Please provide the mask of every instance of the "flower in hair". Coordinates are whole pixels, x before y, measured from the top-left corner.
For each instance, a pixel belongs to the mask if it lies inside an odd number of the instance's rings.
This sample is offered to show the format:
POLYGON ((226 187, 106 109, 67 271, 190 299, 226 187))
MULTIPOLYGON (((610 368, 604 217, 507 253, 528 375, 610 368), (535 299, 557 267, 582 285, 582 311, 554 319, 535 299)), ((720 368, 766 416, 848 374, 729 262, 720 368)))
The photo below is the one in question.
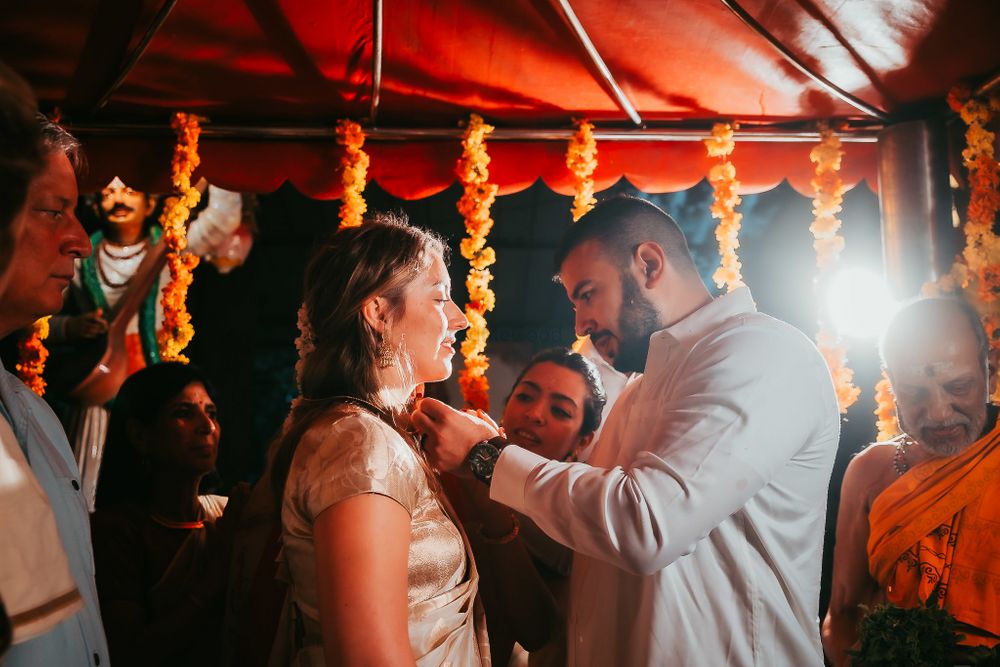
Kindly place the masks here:
POLYGON ((302 372, 303 373, 305 360, 315 349, 316 340, 308 315, 306 305, 303 303, 298 311, 297 322, 299 333, 295 343, 298 354, 298 359, 295 366, 296 380, 296 385, 301 393, 302 372))

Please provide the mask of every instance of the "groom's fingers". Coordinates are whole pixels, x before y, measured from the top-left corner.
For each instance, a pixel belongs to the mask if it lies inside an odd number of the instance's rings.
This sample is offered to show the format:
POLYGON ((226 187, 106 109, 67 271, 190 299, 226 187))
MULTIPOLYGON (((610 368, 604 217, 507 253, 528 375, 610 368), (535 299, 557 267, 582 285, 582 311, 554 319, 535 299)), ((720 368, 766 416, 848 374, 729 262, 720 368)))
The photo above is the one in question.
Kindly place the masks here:
POLYGON ((422 414, 432 421, 439 421, 445 418, 449 412, 454 411, 447 404, 432 398, 423 398, 417 404, 415 414, 422 414))
POLYGON ((436 424, 424 413, 418 407, 411 415, 411 422, 418 431, 424 433, 428 433, 434 430, 436 424))

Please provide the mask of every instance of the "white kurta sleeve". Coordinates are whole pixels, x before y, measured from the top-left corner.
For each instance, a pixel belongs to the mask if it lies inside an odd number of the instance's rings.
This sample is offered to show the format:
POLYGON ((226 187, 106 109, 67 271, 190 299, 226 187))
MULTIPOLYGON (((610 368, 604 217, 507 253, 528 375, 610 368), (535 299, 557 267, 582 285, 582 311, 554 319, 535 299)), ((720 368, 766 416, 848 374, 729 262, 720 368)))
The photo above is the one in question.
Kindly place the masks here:
POLYGON ((628 393, 619 407, 629 411, 623 428, 615 428, 597 447, 614 446, 627 453, 612 469, 550 461, 518 447, 506 447, 498 462, 491 486, 491 497, 530 517, 551 537, 578 552, 640 575, 658 571, 694 549, 709 532, 747 503, 771 478, 799 452, 820 427, 829 423, 831 380, 820 355, 806 338, 785 325, 765 323, 736 327, 702 341, 691 350, 671 369, 669 380, 645 375, 641 391, 628 393))

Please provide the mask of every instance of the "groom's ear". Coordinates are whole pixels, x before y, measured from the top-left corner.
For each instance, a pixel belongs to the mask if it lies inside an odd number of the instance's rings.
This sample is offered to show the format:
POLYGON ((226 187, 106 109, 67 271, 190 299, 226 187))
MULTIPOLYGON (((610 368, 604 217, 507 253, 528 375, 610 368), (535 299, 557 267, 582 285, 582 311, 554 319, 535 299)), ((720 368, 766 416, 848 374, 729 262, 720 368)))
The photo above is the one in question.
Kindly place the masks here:
POLYGON ((386 329, 388 318, 388 302, 382 297, 376 296, 367 300, 363 305, 361 310, 362 314, 369 326, 379 333, 384 333, 386 329))

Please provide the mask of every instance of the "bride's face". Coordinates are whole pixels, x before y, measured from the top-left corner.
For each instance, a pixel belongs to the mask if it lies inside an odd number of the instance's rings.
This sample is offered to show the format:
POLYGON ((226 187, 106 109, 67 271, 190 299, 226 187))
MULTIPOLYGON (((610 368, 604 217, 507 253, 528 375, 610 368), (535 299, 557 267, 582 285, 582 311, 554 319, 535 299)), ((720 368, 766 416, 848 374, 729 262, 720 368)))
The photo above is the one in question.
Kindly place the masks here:
POLYGON ((440 381, 450 377, 452 370, 452 358, 455 353, 456 333, 468 327, 468 320, 451 298, 449 274, 441 256, 435 253, 428 269, 421 272, 407 288, 404 299, 404 315, 394 328, 393 337, 401 343, 411 362, 414 382, 419 383, 440 381))

